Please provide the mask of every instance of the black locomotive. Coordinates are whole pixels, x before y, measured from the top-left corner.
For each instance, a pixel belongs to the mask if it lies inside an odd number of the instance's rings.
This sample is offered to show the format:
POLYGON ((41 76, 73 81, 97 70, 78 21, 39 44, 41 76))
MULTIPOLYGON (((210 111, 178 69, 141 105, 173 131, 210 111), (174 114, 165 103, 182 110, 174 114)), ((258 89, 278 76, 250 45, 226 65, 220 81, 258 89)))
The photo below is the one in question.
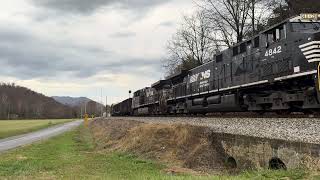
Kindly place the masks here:
POLYGON ((262 32, 248 40, 240 43, 214 56, 212 61, 188 71, 182 71, 165 79, 155 83, 150 87, 139 90, 135 92, 133 97, 113 106, 112 115, 150 115, 173 114, 190 114, 218 112, 239 112, 243 111, 258 112, 266 112, 270 111, 279 113, 296 111, 303 112, 308 112, 320 110, 320 83, 319 79, 320 73, 320 15, 312 15, 308 14, 295 17, 282 22, 262 32))

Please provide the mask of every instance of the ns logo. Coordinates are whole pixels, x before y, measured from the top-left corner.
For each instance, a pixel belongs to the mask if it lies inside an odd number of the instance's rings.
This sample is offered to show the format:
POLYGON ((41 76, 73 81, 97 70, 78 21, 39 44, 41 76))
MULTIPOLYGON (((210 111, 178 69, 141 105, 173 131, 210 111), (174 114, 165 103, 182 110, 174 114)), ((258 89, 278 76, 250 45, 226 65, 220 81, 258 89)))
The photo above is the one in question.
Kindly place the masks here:
POLYGON ((190 78, 190 83, 195 83, 193 82, 201 81, 207 79, 209 79, 211 75, 211 70, 206 70, 206 71, 192 75, 190 78))

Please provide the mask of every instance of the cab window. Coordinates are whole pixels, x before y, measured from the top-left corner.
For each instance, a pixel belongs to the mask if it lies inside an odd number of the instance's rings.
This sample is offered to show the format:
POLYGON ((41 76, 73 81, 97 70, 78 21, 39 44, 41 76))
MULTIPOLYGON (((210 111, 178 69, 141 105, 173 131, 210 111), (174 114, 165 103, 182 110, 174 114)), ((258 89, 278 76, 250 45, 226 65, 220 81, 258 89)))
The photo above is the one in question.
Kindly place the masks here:
POLYGON ((294 32, 311 32, 318 31, 320 28, 320 22, 293 22, 295 23, 291 23, 293 31, 294 32))
POLYGON ((221 55, 217 55, 216 58, 216 62, 222 62, 223 60, 223 54, 219 54, 221 55))
POLYGON ((286 34, 285 27, 286 26, 282 25, 280 26, 279 26, 271 30, 266 32, 265 37, 266 35, 267 42, 269 45, 279 41, 286 38, 286 34))

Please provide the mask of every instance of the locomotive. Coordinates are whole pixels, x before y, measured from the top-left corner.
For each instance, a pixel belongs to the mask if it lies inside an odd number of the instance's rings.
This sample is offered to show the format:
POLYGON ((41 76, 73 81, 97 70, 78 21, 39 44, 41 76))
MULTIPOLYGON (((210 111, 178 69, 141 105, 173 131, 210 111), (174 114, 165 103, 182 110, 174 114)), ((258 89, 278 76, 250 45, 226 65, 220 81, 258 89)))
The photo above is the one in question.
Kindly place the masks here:
POLYGON ((122 102, 112 106, 112 115, 153 115, 176 114, 203 114, 215 112, 255 112, 259 113, 270 112, 284 113, 297 112, 303 112, 308 113, 320 110, 320 15, 316 14, 303 14, 286 20, 263 31, 251 38, 235 45, 215 55, 212 60, 207 63, 187 71, 183 70, 153 84, 149 87, 139 90, 134 93, 133 97, 122 102))

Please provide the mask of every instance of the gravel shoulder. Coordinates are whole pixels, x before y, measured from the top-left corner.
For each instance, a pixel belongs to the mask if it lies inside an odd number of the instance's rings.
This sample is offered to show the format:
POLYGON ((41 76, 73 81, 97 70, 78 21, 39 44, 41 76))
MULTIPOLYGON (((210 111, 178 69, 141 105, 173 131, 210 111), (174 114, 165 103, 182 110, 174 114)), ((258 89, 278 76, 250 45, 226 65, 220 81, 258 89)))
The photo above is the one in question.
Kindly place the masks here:
POLYGON ((248 136, 264 138, 285 140, 295 142, 300 142, 316 144, 320 144, 320 119, 316 118, 223 118, 201 117, 111 117, 111 119, 122 120, 120 119, 138 121, 148 123, 161 123, 170 124, 174 123, 183 124, 191 124, 189 125, 208 127, 214 132, 248 136))

